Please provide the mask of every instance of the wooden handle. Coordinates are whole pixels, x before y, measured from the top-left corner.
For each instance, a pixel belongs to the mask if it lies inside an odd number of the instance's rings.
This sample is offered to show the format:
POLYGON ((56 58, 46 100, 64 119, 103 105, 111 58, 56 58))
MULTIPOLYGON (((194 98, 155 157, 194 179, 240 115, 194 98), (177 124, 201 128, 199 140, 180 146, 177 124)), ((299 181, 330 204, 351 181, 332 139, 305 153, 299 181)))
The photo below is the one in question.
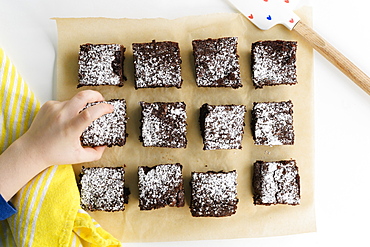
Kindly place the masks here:
POLYGON ((311 28, 305 24, 300 20, 293 29, 302 36, 321 54, 326 58, 334 65, 338 68, 353 81, 368 94, 370 95, 370 78, 347 58, 331 45, 321 37, 311 28))

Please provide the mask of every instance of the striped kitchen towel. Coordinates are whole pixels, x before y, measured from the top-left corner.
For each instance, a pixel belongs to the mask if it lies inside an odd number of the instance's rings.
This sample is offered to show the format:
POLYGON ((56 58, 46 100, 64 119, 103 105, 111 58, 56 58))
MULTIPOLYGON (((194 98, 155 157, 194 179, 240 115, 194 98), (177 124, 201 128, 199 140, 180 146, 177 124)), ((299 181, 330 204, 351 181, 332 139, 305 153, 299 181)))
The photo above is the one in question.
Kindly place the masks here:
MULTIPOLYGON (((60 246, 121 246, 120 242, 100 227, 80 206, 80 197, 73 170, 72 165, 61 165, 51 167, 43 171, 20 190, 12 200, 12 202, 17 210, 17 213, 6 220, 0 222, 0 246, 14 247, 35 246, 49 247, 60 246)), ((15 140, 27 130, 40 107, 40 103, 16 70, 14 66, 0 47, 0 78, 1 82, 0 89, 0 122, 1 126, 0 149, 0 154, 15 140)))

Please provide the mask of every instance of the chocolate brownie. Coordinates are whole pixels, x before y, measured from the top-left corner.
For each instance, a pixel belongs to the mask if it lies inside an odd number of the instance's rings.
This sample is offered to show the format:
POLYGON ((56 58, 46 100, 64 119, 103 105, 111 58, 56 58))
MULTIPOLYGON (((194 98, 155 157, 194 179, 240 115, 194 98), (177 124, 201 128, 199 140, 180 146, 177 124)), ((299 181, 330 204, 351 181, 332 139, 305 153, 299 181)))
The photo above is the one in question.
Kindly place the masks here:
POLYGON ((274 41, 260 41, 252 44, 251 58, 252 72, 252 80, 255 88, 262 88, 265 86, 284 85, 293 85, 297 83, 296 66, 296 59, 297 41, 288 41, 276 40, 274 41))
POLYGON ((237 45, 238 37, 223 37, 225 38, 198 40, 194 40, 192 41, 195 64, 196 82, 199 87, 228 87, 237 88, 242 87, 240 72, 239 57, 237 53, 237 45))
POLYGON ((92 44, 88 43, 86 44, 80 45, 79 58, 78 65, 79 63, 79 83, 77 86, 78 88, 84 86, 97 86, 106 85, 123 86, 123 83, 126 79, 123 73, 123 67, 125 47, 119 44, 92 44))
POLYGON ((253 184, 254 196, 254 204, 259 205, 284 204, 295 205, 300 204, 300 178, 298 172, 298 168, 295 160, 281 161, 272 162, 256 161, 254 164, 253 184))
POLYGON ((126 142, 126 136, 127 138, 126 129, 127 118, 126 109, 126 101, 123 99, 111 99, 113 100, 99 102, 89 103, 87 105, 84 109, 100 103, 106 103, 114 105, 114 112, 106 114, 99 118, 93 121, 91 125, 87 127, 85 131, 81 134, 81 142, 83 146, 88 146, 92 147, 101 146, 107 145, 108 147, 117 146, 123 146, 126 142))
POLYGON ((149 210, 161 208, 166 206, 177 207, 183 207, 185 202, 184 193, 182 170, 182 165, 178 163, 174 164, 164 164, 151 167, 145 166, 138 166, 138 175, 139 179, 138 183, 139 191, 139 204, 140 210, 149 210))
POLYGON ((125 172, 123 167, 92 167, 88 168, 82 167, 80 175, 79 187, 81 196, 81 207, 86 210, 91 211, 106 211, 110 212, 117 211, 123 211, 125 208, 124 204, 128 202, 128 193, 124 186, 125 181, 124 176, 125 172))
POLYGON ((237 205, 239 200, 237 197, 237 174, 235 170, 228 172, 216 172, 212 171, 204 172, 192 172, 191 183, 190 181, 191 189, 191 204, 190 209, 193 217, 221 217, 230 216, 236 213, 237 205))
POLYGON ((244 116, 246 111, 245 106, 241 105, 214 105, 204 104, 200 110, 200 127, 203 139, 204 150, 227 149, 241 149, 242 147, 241 143, 242 141, 244 130, 244 116))
POLYGON ((159 42, 154 40, 150 43, 132 43, 134 64, 135 86, 136 89, 141 88, 170 87, 175 87, 180 88, 182 83, 181 72, 181 62, 180 51, 178 43, 169 41, 159 42))
POLYGON ((276 102, 262 102, 256 103, 255 101, 252 111, 252 122, 251 126, 253 138, 256 145, 266 145, 270 146, 277 145, 293 145, 295 136, 294 132, 293 123, 293 103, 289 100, 290 101, 276 102))
POLYGON ((157 147, 180 148, 185 148, 187 144, 187 140, 186 136, 187 132, 186 113, 186 104, 183 102, 156 102, 152 103, 140 102, 142 107, 141 128, 141 134, 140 141, 142 141, 144 147, 157 147))

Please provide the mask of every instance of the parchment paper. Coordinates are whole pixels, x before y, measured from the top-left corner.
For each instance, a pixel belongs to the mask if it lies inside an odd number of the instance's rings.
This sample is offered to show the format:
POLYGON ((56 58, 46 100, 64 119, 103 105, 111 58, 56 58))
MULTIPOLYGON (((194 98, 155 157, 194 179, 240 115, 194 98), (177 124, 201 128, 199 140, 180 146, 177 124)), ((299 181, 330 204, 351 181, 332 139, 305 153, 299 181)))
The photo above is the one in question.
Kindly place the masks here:
MULTIPOLYGON (((281 26, 277 26, 268 31, 260 31, 240 14, 214 14, 203 16, 191 16, 173 20, 161 19, 117 19, 95 18, 56 18, 58 30, 57 93, 58 100, 66 100, 75 95, 79 90, 92 89, 100 91, 106 99, 123 98, 127 101, 128 120, 127 131, 129 135, 125 146, 108 148, 100 161, 82 165, 87 166, 119 166, 126 165, 126 183, 132 193, 125 211, 116 213, 96 212, 90 214, 107 230, 123 242, 172 241, 258 237, 303 233, 315 231, 314 195, 313 134, 313 53, 308 44, 297 35, 281 26), (223 88, 197 88, 195 81, 191 41, 195 39, 216 38, 237 35, 243 87, 239 89, 223 88), (182 59, 182 76, 184 81, 182 88, 134 89, 132 47, 132 42, 149 42, 154 39, 160 41, 169 40, 179 42, 182 59), (140 109, 139 101, 183 101, 187 104, 188 144, 187 149, 144 148, 139 141, 140 109), (229 171, 234 169, 238 171, 238 196, 240 200, 236 214, 230 217, 220 218, 193 218, 190 213, 190 189, 189 184, 191 171, 225 170, 229 171), (294 86, 278 86, 255 90, 250 79, 250 48, 252 42, 268 39, 298 40, 297 62, 298 84, 294 86), (252 165, 257 160, 271 161, 291 158, 296 159, 301 178, 301 206, 278 205, 272 206, 254 206, 252 196, 252 165), (137 169, 139 165, 149 166, 176 162, 182 163, 185 182, 186 204, 183 208, 166 208, 149 211, 140 211, 138 206, 137 169), (198 119, 199 109, 203 103, 216 104, 244 104, 247 108, 245 132, 241 150, 231 150, 203 151, 198 119), (119 43, 126 46, 124 72, 128 79, 122 88, 109 86, 76 88, 78 80, 78 60, 79 44, 88 43, 119 43), (266 147, 254 145, 250 129, 250 119, 251 109, 254 101, 282 101, 290 99, 294 102, 294 125, 296 136, 295 146, 266 147)), ((303 8, 296 12, 306 21, 310 23, 311 8, 303 8)), ((80 171, 81 165, 75 165, 76 176, 80 171)))

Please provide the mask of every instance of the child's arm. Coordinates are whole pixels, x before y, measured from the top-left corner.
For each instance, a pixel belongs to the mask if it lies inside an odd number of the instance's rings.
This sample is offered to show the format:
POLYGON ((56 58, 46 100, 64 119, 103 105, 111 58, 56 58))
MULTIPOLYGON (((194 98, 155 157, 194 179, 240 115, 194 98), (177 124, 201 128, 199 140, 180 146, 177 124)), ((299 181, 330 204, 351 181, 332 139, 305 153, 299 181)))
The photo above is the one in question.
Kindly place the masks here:
POLYGON ((29 130, 9 147, 4 153, 0 155, 0 193, 6 201, 10 200, 13 195, 35 176, 48 167, 53 165, 70 164, 94 161, 100 159, 104 151, 105 147, 98 147, 92 148, 86 147, 82 147, 80 141, 80 136, 85 129, 90 125, 92 121, 103 115, 113 111, 113 106, 109 104, 98 104, 88 108, 80 113, 84 106, 89 102, 100 101, 104 100, 103 96, 99 93, 95 91, 82 91, 73 97, 71 100, 62 102, 52 101, 45 103, 35 118, 29 130))

